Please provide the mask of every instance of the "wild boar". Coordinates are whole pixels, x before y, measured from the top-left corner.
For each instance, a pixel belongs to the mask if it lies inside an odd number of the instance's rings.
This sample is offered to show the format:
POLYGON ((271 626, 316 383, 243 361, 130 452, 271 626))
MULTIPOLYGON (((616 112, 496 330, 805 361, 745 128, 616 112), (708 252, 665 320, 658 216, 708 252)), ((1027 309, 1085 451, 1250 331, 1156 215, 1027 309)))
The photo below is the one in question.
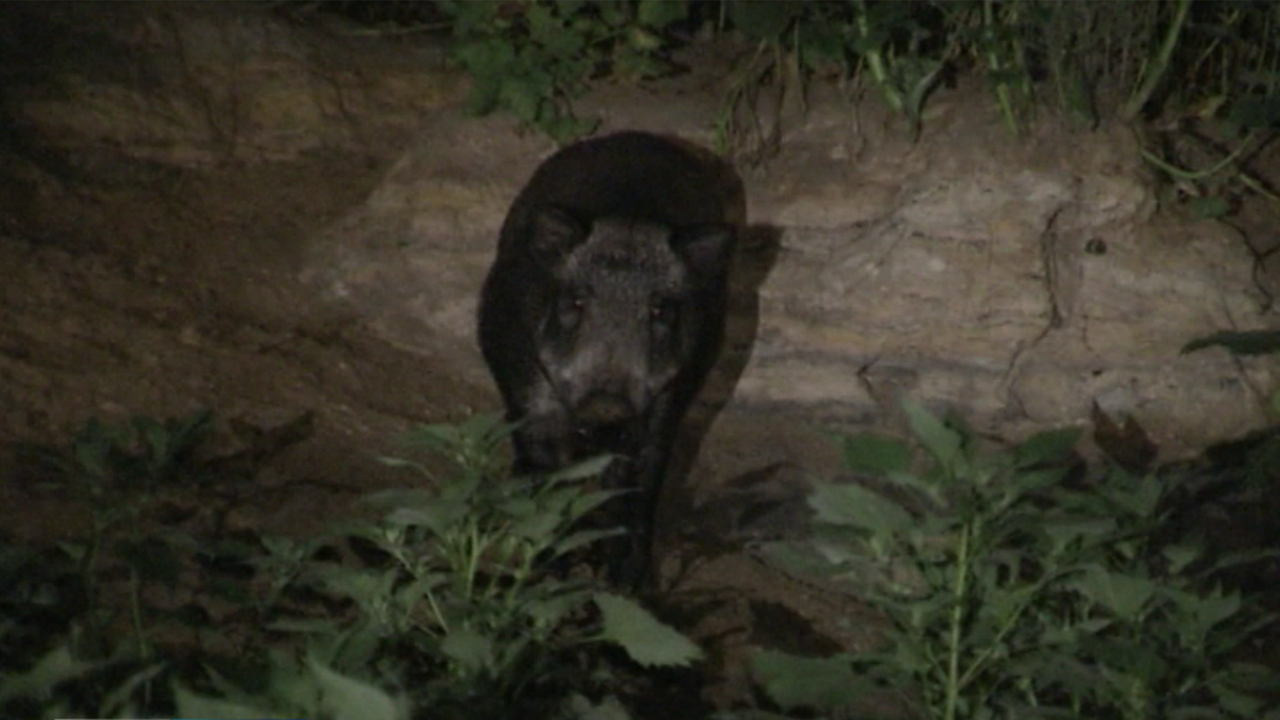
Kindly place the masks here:
POLYGON ((542 163, 512 205, 501 229, 496 258, 486 278, 480 302, 479 337, 484 357, 505 402, 508 419, 519 424, 513 438, 517 472, 543 473, 602 452, 617 455, 603 479, 606 486, 636 491, 611 500, 606 509, 614 522, 629 531, 626 540, 610 548, 607 577, 615 584, 636 589, 649 578, 655 512, 666 467, 682 419, 719 354, 725 327, 728 271, 737 233, 722 171, 682 143, 642 132, 622 132, 566 146, 542 163))

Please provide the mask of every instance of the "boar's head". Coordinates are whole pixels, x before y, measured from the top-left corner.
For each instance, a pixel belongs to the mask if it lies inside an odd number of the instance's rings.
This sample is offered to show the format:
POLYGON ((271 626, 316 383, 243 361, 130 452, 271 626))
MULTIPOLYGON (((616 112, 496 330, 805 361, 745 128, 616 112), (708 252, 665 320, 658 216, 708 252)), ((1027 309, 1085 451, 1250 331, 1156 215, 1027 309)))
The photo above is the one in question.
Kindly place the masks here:
POLYGON ((536 350, 547 386, 542 401, 555 403, 578 430, 616 427, 645 416, 656 397, 704 354, 717 351, 722 319, 724 284, 735 235, 732 225, 714 223, 675 228, 656 222, 611 217, 585 222, 558 208, 541 209, 532 220, 528 245, 535 263, 551 276, 555 290, 537 330, 536 350))

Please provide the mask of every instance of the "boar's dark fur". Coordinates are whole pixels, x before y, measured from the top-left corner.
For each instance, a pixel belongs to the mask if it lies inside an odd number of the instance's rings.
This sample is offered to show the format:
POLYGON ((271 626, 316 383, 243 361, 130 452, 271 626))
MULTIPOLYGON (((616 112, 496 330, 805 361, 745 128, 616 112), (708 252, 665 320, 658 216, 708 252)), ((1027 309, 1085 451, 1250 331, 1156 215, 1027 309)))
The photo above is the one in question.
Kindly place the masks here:
POLYGON ((607 568, 611 583, 636 588, 648 580, 654 516, 665 469, 682 419, 719 354, 725 324, 728 268, 736 240, 730 197, 721 172, 683 145, 649 133, 625 132, 568 145, 544 162, 515 200, 501 230, 497 255, 483 288, 479 317, 479 336, 483 354, 504 399, 509 420, 520 423, 513 438, 518 472, 545 473, 605 451, 619 456, 603 477, 606 487, 635 490, 614 499, 606 506, 613 521, 630 532, 611 552, 607 568))

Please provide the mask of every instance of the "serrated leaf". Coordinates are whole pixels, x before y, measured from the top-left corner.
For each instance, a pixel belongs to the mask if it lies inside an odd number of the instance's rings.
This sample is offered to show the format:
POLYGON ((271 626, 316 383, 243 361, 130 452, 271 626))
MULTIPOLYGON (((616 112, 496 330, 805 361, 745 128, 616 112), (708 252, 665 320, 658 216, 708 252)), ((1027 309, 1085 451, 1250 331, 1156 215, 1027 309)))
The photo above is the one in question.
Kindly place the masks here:
POLYGON ((581 589, 571 589, 557 588, 555 593, 540 600, 527 604, 523 611, 528 618, 533 621, 535 627, 553 627, 557 625, 572 611, 583 605, 589 599, 589 593, 581 589))
POLYGON ((263 625, 266 629, 278 632, 324 635, 335 633, 339 626, 337 622, 329 618, 299 619, 286 618, 269 622, 263 625))
MULTIPOLYGON (((129 699, 140 686, 148 683, 166 669, 166 663, 155 663, 132 673, 128 679, 120 683, 99 702, 99 707, 107 714, 118 716, 118 711, 123 708, 127 710, 129 699)), ((131 716, 135 714, 127 711, 123 714, 131 716)))
POLYGON ((574 720, 632 720, 632 717, 619 699, 612 695, 607 696, 597 705, 587 698, 577 693, 573 693, 569 698, 566 704, 568 712, 567 718, 574 720))
MULTIPOLYGON (((360 496, 359 503, 384 511, 399 508, 418 508, 429 507, 438 500, 438 493, 424 489, 412 488, 414 489, 395 489, 379 491, 360 496)), ((414 464, 387 457, 384 461, 391 465, 414 464)))
POLYGON ((861 699, 867 690, 871 689, 868 682, 854 673, 851 656, 839 655, 827 658, 805 658, 777 651, 761 650, 751 657, 752 674, 775 702, 786 709, 813 708, 829 712, 845 709, 861 699))
POLYGON ((825 548, 819 541, 812 544, 793 541, 777 541, 762 543, 759 549, 770 562, 785 570, 789 574, 802 578, 822 579, 830 576, 833 571, 833 561, 844 563, 855 557, 852 549, 837 543, 836 548, 844 550, 838 558, 833 558, 826 552, 830 548, 825 548))
POLYGON ((576 520, 591 512, 613 498, 620 496, 637 492, 633 489, 619 489, 617 490, 600 490, 576 495, 571 502, 567 511, 570 522, 576 520))
POLYGON ((1019 444, 1013 450, 1016 467, 1020 469, 1040 464, 1058 463, 1070 459, 1074 453, 1074 448, 1082 434, 1082 428, 1062 428, 1038 433, 1019 444))
POLYGON ((611 537, 616 537, 626 534, 626 530, 622 528, 612 528, 608 529, 588 530, 577 531, 562 539, 553 546, 553 556, 558 557, 611 537))
POLYGON ((330 711, 333 720, 404 720, 408 715, 396 700, 385 691, 371 684, 341 675, 308 657, 307 665, 323 691, 323 707, 330 711))
POLYGON ((1097 542, 1109 537, 1116 531, 1116 520, 1109 518, 1065 516, 1045 518, 1040 526, 1053 544, 1055 551, 1061 551, 1079 540, 1097 542))
POLYGON ((54 648, 48 652, 32 667, 24 673, 4 676, 0 688, 0 701, 31 694, 43 694, 65 681, 85 674, 104 665, 106 661, 92 662, 83 661, 74 657, 69 646, 64 644, 54 648))
POLYGON ((180 683, 175 681, 172 687, 178 717, 193 718, 217 718, 227 720, 261 720, 262 718, 279 717, 280 713, 268 706, 254 705, 201 695, 190 690, 180 683))
POLYGON ((1207 632, 1223 621, 1237 614, 1242 607, 1241 596, 1237 593, 1224 593, 1220 587, 1206 595, 1201 595, 1195 610, 1198 624, 1207 632))
POLYGON ((1132 621, 1153 596, 1157 587, 1150 579, 1125 575, 1111 571, 1098 564, 1087 566, 1084 574, 1069 581, 1069 585, 1097 603, 1105 607, 1122 620, 1132 621))
POLYGON ((898 504, 874 492, 854 483, 843 483, 817 482, 807 499, 808 504, 816 512, 816 521, 863 528, 877 535, 892 535, 902 532, 913 524, 912 516, 898 504))
POLYGON ((912 430, 929 453, 943 466, 948 469, 955 468, 957 461, 961 459, 964 439, 961 434, 950 428, 920 406, 911 402, 904 402, 903 406, 912 430))
POLYGON ((588 479, 598 476, 604 472, 617 456, 608 454, 602 454, 573 464, 549 474, 542 481, 551 485, 588 479))
POLYGON ((459 626, 450 629, 440 644, 440 650, 453 661, 470 671, 476 671, 490 666, 493 660, 494 648, 492 640, 470 627, 459 626))
POLYGON ((640 0, 636 10, 636 19, 638 23, 654 30, 660 30, 675 22, 685 19, 688 11, 687 1, 683 0, 640 0))
POLYGON ((703 657, 702 650, 688 638, 658 620, 646 610, 631 600, 611 593, 599 592, 594 595, 593 600, 602 613, 603 622, 600 637, 620 645, 634 661, 645 666, 686 666, 703 657))
POLYGON ((1200 548, 1193 545, 1184 544, 1168 545, 1162 549, 1161 553, 1169 563, 1168 572, 1172 575, 1178 575, 1189 565, 1199 559, 1203 554, 1200 548))
POLYGON ((842 438, 841 443, 842 457, 845 468, 853 472, 863 472, 883 475, 908 471, 912 458, 911 448, 905 443, 869 433, 860 433, 842 438))

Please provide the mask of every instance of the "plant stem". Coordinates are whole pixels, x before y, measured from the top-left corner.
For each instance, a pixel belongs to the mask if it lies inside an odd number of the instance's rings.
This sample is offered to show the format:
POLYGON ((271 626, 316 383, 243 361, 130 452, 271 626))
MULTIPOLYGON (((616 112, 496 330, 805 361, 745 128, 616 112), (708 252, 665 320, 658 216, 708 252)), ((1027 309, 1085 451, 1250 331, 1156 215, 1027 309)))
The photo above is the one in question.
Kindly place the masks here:
POLYGON ((953 603, 948 642, 948 661, 946 695, 944 710, 944 720, 955 720, 960 689, 959 666, 960 644, 964 610, 964 598, 967 592, 967 585, 969 570, 969 550, 971 534, 976 531, 976 519, 972 524, 966 523, 962 528, 956 561, 956 580, 953 593, 953 603))
POLYGON ((150 649, 146 636, 141 614, 141 578, 137 568, 130 566, 130 590, 131 616, 136 637, 137 649, 140 658, 146 659, 150 658, 150 649))
POLYGON ((1153 61, 1147 67, 1141 84, 1122 109, 1122 117, 1126 122, 1135 119, 1149 100, 1164 75, 1186 19, 1192 0, 1178 0, 1177 10, 1160 49, 1153 61))
MULTIPOLYGON (((902 97, 889 78, 880 49, 867 47, 863 53, 874 78, 892 109, 897 112, 903 112, 905 107, 902 97)), ((859 35, 865 43, 870 36, 870 28, 865 0, 861 0, 858 4, 858 15, 857 24, 859 35)))
POLYGON ((1015 136, 1020 134, 1020 128, 1011 96, 1008 83, 1003 79, 1003 65, 1000 58, 995 26, 994 4, 993 0, 985 0, 983 7, 983 37, 986 47, 987 65, 993 76, 997 78, 995 85, 995 91, 1002 114, 1010 130, 1015 136))

